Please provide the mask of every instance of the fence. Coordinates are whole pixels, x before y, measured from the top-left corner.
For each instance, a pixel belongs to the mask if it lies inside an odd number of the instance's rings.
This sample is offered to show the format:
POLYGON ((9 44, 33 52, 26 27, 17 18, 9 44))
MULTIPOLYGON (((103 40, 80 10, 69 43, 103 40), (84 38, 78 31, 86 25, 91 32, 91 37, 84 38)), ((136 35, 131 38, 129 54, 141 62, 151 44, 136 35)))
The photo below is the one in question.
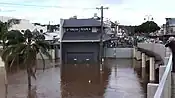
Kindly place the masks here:
POLYGON ((163 71, 163 74, 159 74, 160 76, 160 81, 158 85, 158 87, 155 93, 154 98, 171 98, 171 77, 172 63, 172 55, 170 55, 167 66, 161 66, 159 70, 160 71, 164 70, 163 71))

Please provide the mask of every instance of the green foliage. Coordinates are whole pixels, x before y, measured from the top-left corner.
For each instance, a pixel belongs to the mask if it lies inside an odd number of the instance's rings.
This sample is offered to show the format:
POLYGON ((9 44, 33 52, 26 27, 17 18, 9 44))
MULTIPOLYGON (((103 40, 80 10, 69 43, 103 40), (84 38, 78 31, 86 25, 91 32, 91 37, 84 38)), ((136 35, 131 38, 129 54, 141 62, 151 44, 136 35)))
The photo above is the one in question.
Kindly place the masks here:
POLYGON ((160 28, 154 21, 148 21, 146 22, 145 22, 140 25, 135 27, 135 32, 138 33, 149 33, 154 32, 161 29, 160 28))
MULTIPOLYGON (((43 60, 43 65, 44 65, 43 69, 45 69, 45 61, 43 57, 43 54, 47 56, 50 60, 52 59, 50 54, 48 52, 50 48, 50 46, 48 42, 46 42, 44 37, 40 37, 45 35, 41 34, 43 33, 37 32, 38 33, 29 31, 31 30, 26 30, 24 34, 23 34, 19 31, 15 30, 9 31, 11 32, 6 33, 4 39, 5 37, 7 44, 6 42, 6 47, 2 52, 2 56, 1 54, 2 59, 6 64, 7 65, 6 68, 10 68, 9 69, 15 65, 15 62, 19 62, 20 59, 20 63, 26 68, 27 68, 28 78, 28 82, 30 86, 31 81, 30 77, 32 77, 36 79, 35 73, 36 71, 36 67, 37 65, 35 63, 36 59, 36 55, 39 54, 40 54, 43 60)), ((18 66, 17 66, 17 67, 21 68, 18 66)))
POLYGON ((31 32, 30 30, 26 30, 24 34, 23 35, 20 31, 14 30, 13 30, 9 32, 5 35, 6 41, 6 47, 7 47, 2 53, 2 59, 6 62, 8 62, 12 60, 12 59, 9 58, 14 58, 19 55, 22 55, 23 56, 25 65, 29 63, 26 62, 32 62, 37 58, 33 59, 32 59, 35 53, 35 56, 39 53, 43 54, 47 56, 51 59, 51 57, 49 53, 48 52, 49 48, 50 50, 50 44, 44 40, 46 39, 42 37, 38 37, 40 36, 44 36, 44 35, 38 32, 36 35, 35 32, 31 32), (29 60, 28 58, 28 55, 31 56, 29 60))
POLYGON ((5 39, 6 41, 5 37, 6 33, 7 33, 9 28, 13 26, 11 25, 19 24, 21 20, 19 19, 12 19, 8 20, 8 21, 3 23, 3 22, 0 21, 0 39, 2 43, 3 47, 4 49, 5 47, 5 39))
POLYGON ((12 30, 10 31, 4 35, 4 39, 6 40, 5 45, 6 46, 14 44, 13 45, 26 41, 25 40, 25 39, 23 35, 20 31, 16 30, 12 30))

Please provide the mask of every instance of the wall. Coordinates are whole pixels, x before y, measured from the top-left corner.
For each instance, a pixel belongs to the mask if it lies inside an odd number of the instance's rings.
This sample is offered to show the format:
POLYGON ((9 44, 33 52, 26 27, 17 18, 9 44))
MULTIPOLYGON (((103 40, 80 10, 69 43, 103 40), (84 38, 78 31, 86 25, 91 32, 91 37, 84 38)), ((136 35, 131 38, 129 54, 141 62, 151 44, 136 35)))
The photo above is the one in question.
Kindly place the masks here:
MULTIPOLYGON (((52 57, 52 59, 55 59, 55 50, 53 49, 52 48, 49 52, 49 53, 52 57)), ((42 59, 41 55, 39 54, 37 54, 37 59, 42 59)), ((45 55, 43 55, 44 60, 45 59, 50 59, 45 55)))
POLYGON ((64 34, 64 30, 63 26, 64 22, 64 19, 60 19, 60 40, 58 41, 62 42, 62 39, 64 34))
MULTIPOLYGON (((45 64, 45 68, 48 69, 46 68, 51 68, 55 66, 56 62, 55 64, 55 50, 53 49, 49 51, 49 53, 52 57, 52 60, 48 60, 50 59, 45 55, 43 55, 44 60, 45 64)), ((42 58, 40 54, 37 54, 37 58, 36 62, 37 66, 38 69, 42 69, 43 67, 43 62, 42 58)))
POLYGON ((60 59, 61 55, 61 50, 57 48, 55 50, 55 59, 60 59))
POLYGON ((62 54, 62 43, 63 45, 62 40, 64 33, 63 25, 64 23, 64 19, 60 19, 60 30, 59 28, 60 32, 60 40, 59 38, 60 44, 60 64, 64 64, 62 62, 63 60, 61 54, 62 56, 61 52, 62 54))
POLYGON ((133 48, 105 48, 105 54, 107 58, 133 58, 133 48), (115 56, 115 54, 116 54, 116 55, 115 56))
POLYGON ((98 62, 99 45, 98 43, 85 43, 82 42, 78 43, 62 43, 62 56, 63 64, 67 62, 69 63, 69 61, 67 61, 68 56, 68 52, 69 53, 78 53, 73 55, 74 54, 72 54, 70 58, 74 57, 82 60, 83 58, 83 60, 87 58, 84 57, 88 57, 88 59, 90 59, 93 63, 98 62), (91 54, 86 54, 86 53, 90 53, 91 54), (78 54, 80 53, 81 55, 78 54))
POLYGON ((138 47, 146 49, 154 52, 155 53, 159 54, 164 61, 165 54, 165 51, 166 49, 164 45, 163 44, 153 43, 138 43, 138 47))

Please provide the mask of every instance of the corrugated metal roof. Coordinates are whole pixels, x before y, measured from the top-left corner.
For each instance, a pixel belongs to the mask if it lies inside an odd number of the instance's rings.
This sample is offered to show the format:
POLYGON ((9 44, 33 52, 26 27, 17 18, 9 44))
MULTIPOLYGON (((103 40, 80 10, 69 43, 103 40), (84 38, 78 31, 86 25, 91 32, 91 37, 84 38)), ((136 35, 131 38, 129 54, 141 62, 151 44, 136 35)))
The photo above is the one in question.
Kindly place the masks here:
POLYGON ((52 33, 46 33, 45 38, 45 40, 53 40, 55 35, 55 38, 60 38, 60 34, 58 32, 54 32, 52 33))
POLYGON ((95 19, 65 19, 63 26, 64 27, 94 27, 95 26, 96 27, 101 26, 101 22, 95 19))

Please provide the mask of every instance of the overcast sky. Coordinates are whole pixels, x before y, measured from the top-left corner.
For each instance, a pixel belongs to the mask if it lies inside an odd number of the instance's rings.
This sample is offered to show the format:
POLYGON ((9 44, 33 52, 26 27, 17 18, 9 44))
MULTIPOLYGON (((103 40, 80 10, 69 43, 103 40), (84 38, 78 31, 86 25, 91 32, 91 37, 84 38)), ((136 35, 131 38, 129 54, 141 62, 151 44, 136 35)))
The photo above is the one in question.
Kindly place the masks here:
POLYGON ((174 12, 175 7, 174 5, 175 1, 173 0, 0 0, 0 16, 8 16, 27 19, 31 20, 31 22, 49 23, 49 21, 53 21, 53 23, 59 23, 59 19, 62 18, 68 18, 72 16, 77 15, 78 18, 87 18, 92 17, 94 13, 97 13, 100 17, 100 10, 97 10, 96 7, 101 7, 99 6, 103 5, 110 8, 108 10, 104 10, 104 17, 107 18, 111 19, 113 21, 117 20, 120 24, 129 25, 136 25, 140 24, 145 21, 144 20, 145 15, 152 15, 154 19, 154 21, 161 25, 165 22, 165 18, 168 17, 175 17, 175 10, 174 12), (60 6, 60 8, 52 7, 39 7, 23 6, 25 5, 30 5, 51 6, 60 6), (15 5, 4 4, 2 3, 10 3, 15 5), (16 5, 14 4, 22 4, 20 5, 16 5))

